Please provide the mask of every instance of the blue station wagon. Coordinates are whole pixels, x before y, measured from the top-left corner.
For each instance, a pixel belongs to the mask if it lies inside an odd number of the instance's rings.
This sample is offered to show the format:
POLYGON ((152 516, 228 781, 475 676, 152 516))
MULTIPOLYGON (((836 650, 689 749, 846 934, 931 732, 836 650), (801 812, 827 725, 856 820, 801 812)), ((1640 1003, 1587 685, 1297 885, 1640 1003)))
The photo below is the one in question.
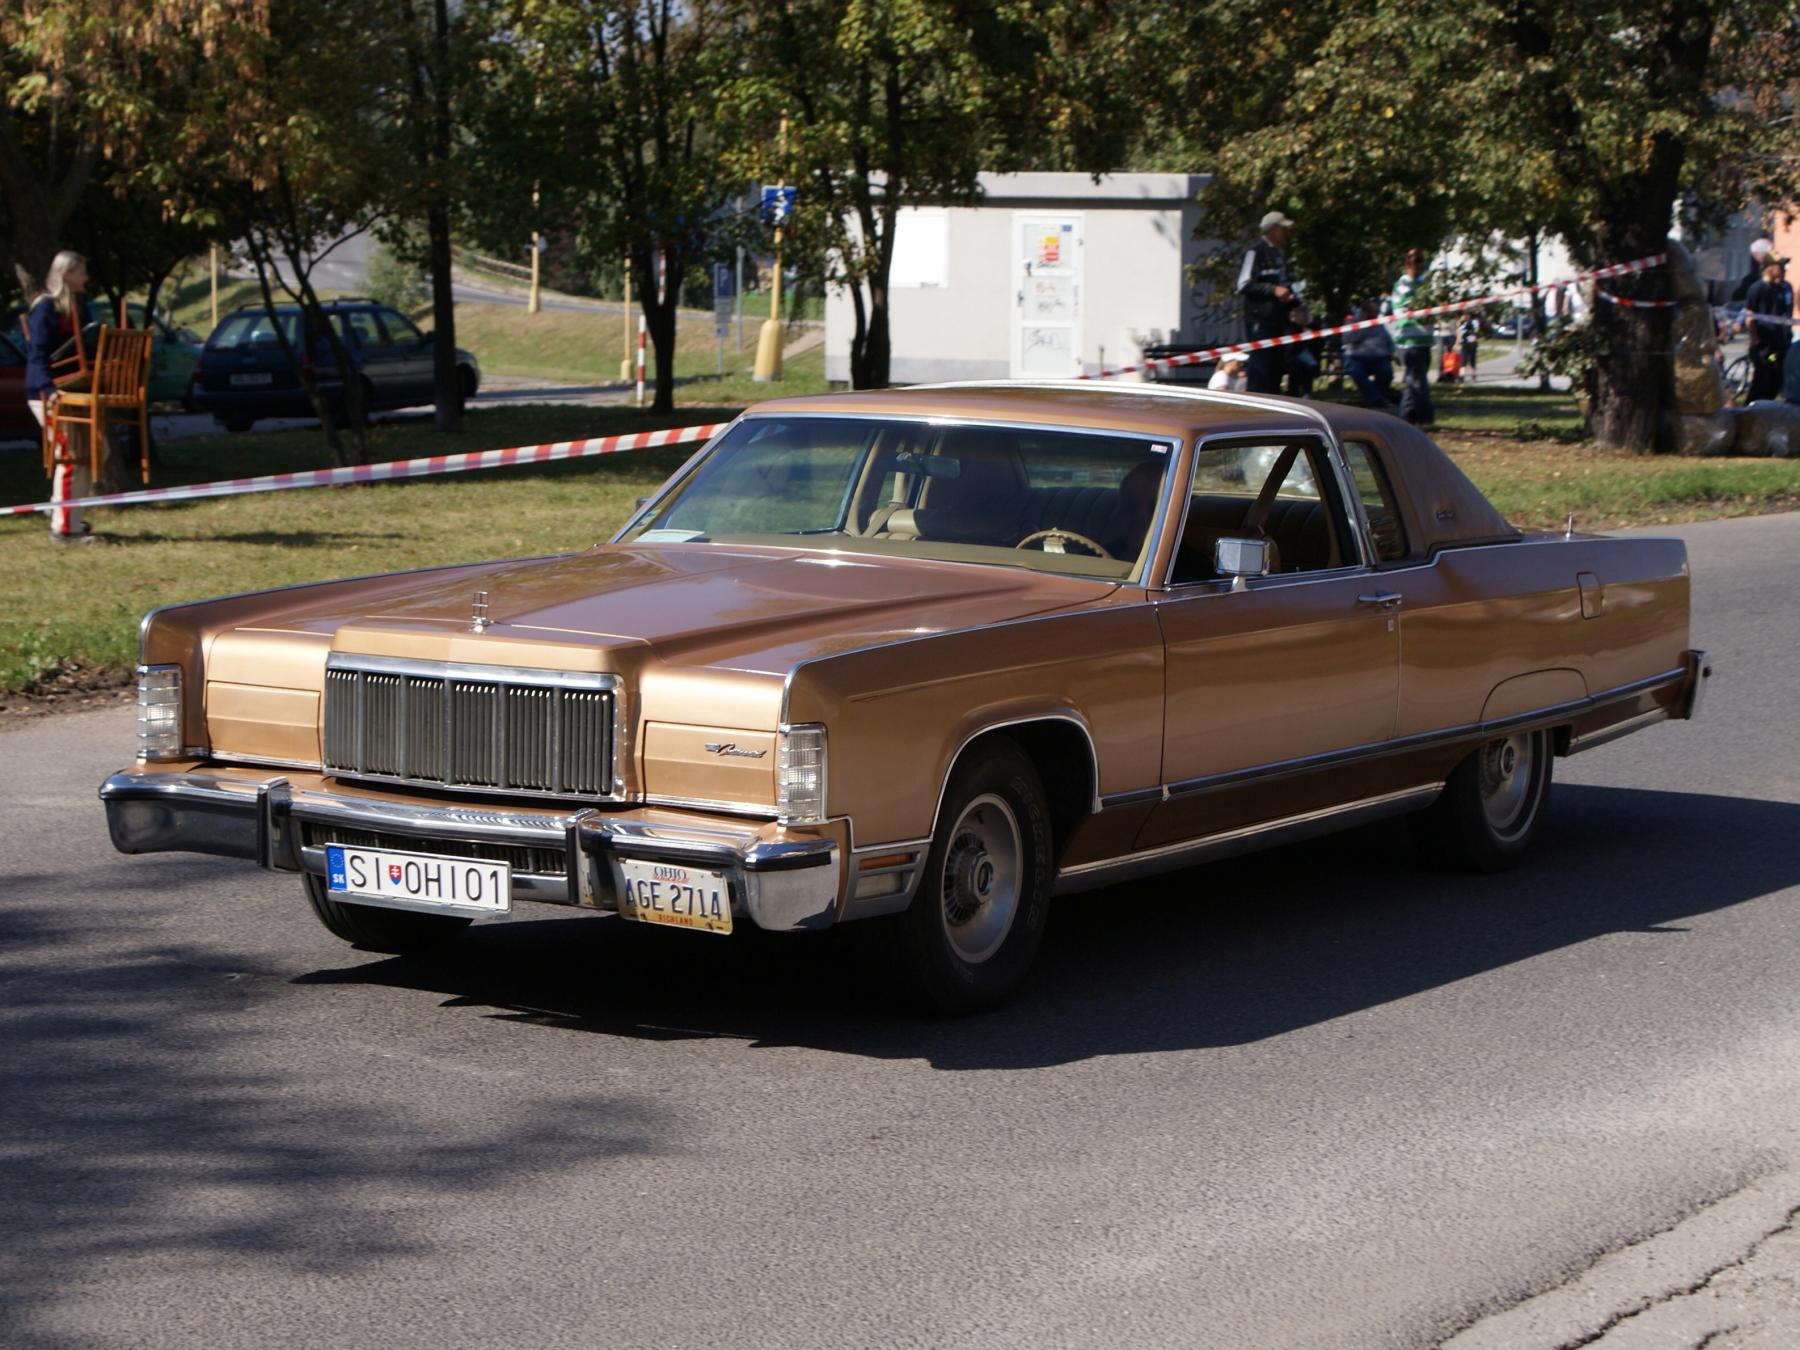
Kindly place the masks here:
MULTIPOLYGON (((324 333, 314 332, 298 306, 276 306, 272 316, 262 305, 243 307, 223 319, 206 342, 195 375, 192 398, 194 411, 211 413, 230 431, 245 431, 260 418, 313 416, 313 410, 297 372, 290 364, 276 333, 276 324, 300 360, 313 369, 321 392, 341 412, 345 386, 324 333)), ((364 408, 371 411, 427 404, 433 400, 433 337, 394 308, 367 300, 337 300, 323 306, 349 353, 355 375, 363 382, 364 408)), ((466 400, 479 388, 480 368, 470 352, 456 351, 460 394, 466 400)))

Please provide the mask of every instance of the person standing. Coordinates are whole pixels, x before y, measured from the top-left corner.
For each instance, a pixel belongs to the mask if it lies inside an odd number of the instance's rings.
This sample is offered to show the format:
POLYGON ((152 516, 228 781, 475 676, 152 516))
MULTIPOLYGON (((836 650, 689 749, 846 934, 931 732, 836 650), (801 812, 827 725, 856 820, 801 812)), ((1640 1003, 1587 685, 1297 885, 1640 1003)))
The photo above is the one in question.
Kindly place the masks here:
MULTIPOLYGON (((1429 386, 1429 378, 1434 342, 1432 330, 1416 319, 1398 318, 1390 324, 1395 346, 1400 353, 1404 378, 1399 414, 1415 426, 1429 427, 1436 421, 1429 386)), ((1391 310, 1398 315, 1422 306, 1426 280, 1425 258, 1422 250, 1413 247, 1404 254, 1402 275, 1397 279, 1391 298, 1391 310)))
POLYGON ((1749 289, 1759 281, 1767 259, 1774 248, 1773 240, 1761 235, 1748 246, 1750 267, 1739 280, 1731 296, 1732 303, 1743 303, 1747 301, 1749 289))
MULTIPOLYGON (((56 253, 46 276, 44 293, 32 304, 27 321, 27 361, 25 383, 26 403, 41 427, 45 426, 57 393, 51 370, 59 349, 72 340, 89 319, 84 293, 89 278, 85 257, 67 250, 56 253)), ((52 451, 51 501, 57 502, 88 496, 92 487, 86 428, 72 428, 60 433, 52 451)), ((81 509, 57 507, 50 512, 50 534, 58 542, 87 541, 92 529, 83 521, 81 509)))
MULTIPOLYGON (((1240 269, 1237 290, 1243 301, 1247 339, 1252 340, 1284 336, 1289 330, 1290 314, 1299 302, 1291 286, 1285 253, 1294 222, 1279 211, 1269 211, 1260 222, 1262 238, 1247 251, 1240 269)), ((1247 386, 1249 393, 1279 394, 1286 367, 1286 351, 1279 346, 1251 352, 1248 359, 1247 386)))
POLYGON ((1744 317, 1749 329, 1750 356, 1752 376, 1746 400, 1781 399, 1784 363, 1792 338, 1792 321, 1794 310, 1794 291, 1784 277, 1785 259, 1771 252, 1766 258, 1762 279, 1748 289, 1744 317))
MULTIPOLYGON (((1393 376, 1394 341, 1386 326, 1376 324, 1352 331, 1344 338, 1345 370, 1361 394, 1365 406, 1385 412, 1389 403, 1389 391, 1393 376)), ((1365 300, 1355 317, 1362 320, 1377 319, 1380 306, 1375 300, 1365 300)))
POLYGON ((1460 344, 1462 352, 1462 375, 1465 380, 1473 381, 1476 372, 1479 343, 1482 332, 1482 321, 1478 314, 1470 313, 1463 321, 1460 328, 1460 344))

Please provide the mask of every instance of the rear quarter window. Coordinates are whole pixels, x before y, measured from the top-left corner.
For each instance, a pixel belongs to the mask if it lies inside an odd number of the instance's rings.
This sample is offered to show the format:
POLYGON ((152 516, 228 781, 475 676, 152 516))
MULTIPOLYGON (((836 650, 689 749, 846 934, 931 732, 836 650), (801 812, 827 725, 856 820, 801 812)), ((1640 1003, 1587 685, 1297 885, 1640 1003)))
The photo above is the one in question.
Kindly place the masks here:
POLYGON ((1408 544, 1389 480, 1378 456, 1369 444, 1356 441, 1344 441, 1343 450, 1363 511, 1368 521, 1379 562, 1396 562, 1408 557, 1408 544))

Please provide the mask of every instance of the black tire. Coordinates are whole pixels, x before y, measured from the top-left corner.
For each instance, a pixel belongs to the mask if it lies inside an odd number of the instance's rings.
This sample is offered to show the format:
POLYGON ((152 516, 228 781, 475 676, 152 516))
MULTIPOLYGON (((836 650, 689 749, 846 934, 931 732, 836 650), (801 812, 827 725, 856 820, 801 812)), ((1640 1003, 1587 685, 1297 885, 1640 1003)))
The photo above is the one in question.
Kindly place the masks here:
POLYGON ((1441 796, 1430 808, 1412 818, 1414 839, 1428 858, 1439 864, 1465 871, 1497 873, 1517 866, 1529 849, 1545 818, 1551 784, 1553 756, 1550 732, 1534 731, 1494 739, 1469 755, 1453 771, 1441 796))
POLYGON ((897 919, 905 967, 914 995, 927 1010, 942 1014, 961 1014, 995 1006, 1006 1000, 1023 982, 1039 946, 1048 916, 1052 867, 1052 831, 1044 790, 1032 762, 1011 742, 997 741, 966 753, 948 785, 919 887, 908 910, 897 919))
POLYGON ((220 416, 216 418, 227 433, 242 434, 248 432, 252 427, 256 419, 241 417, 226 417, 220 416))
POLYGON ((304 877, 307 897, 318 919, 332 934, 355 946, 388 953, 405 954, 426 950, 454 938, 469 926, 471 919, 344 902, 329 898, 322 878, 309 874, 304 877))
POLYGON ((470 366, 462 365, 457 367, 457 387, 462 400, 467 401, 474 398, 477 392, 479 383, 476 373, 470 366))

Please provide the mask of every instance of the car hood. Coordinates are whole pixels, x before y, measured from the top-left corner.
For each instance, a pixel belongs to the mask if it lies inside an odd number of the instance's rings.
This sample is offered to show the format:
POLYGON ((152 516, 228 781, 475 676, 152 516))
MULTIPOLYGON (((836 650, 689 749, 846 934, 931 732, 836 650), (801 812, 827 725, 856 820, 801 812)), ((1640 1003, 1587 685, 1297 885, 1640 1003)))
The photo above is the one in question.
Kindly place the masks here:
POLYGON ((337 591, 330 601, 259 619, 256 628, 333 634, 336 650, 390 650, 409 633, 428 649, 455 635, 455 660, 481 661, 481 647, 492 644, 496 663, 515 658, 519 644, 647 646, 656 661, 781 674, 807 659, 901 638, 988 624, 1101 600, 1118 590, 1112 583, 1047 575, 1027 570, 820 551, 699 545, 603 545, 583 553, 457 569, 451 578, 420 577, 418 586, 395 597, 391 581, 361 604, 356 588, 337 591), (477 592, 484 593, 487 625, 472 633, 477 592))

